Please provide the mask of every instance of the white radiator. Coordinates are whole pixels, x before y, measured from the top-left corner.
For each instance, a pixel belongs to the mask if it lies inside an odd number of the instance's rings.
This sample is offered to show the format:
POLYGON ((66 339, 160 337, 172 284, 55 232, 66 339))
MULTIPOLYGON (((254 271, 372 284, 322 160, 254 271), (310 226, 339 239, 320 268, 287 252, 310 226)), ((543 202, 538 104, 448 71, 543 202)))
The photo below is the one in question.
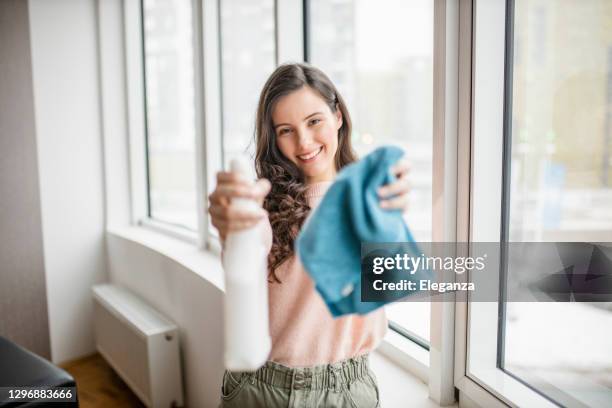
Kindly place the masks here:
POLYGON ((163 408, 183 406, 182 380, 180 363, 178 327, 128 290, 109 284, 93 286, 94 304, 95 336, 97 349, 101 354, 146 406, 163 408))

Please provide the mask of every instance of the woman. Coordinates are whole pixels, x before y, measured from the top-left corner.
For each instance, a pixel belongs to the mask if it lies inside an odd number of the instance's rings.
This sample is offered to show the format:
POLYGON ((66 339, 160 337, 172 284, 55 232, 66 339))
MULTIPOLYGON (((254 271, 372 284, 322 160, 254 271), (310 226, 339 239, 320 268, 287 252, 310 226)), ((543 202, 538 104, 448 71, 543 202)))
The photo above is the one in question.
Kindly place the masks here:
MULTIPOLYGON (((233 173, 221 172, 217 174, 217 187, 210 197, 210 215, 223 243, 229 232, 257 226, 262 229, 262 238, 269 249, 269 316, 272 347, 268 362, 255 373, 224 372, 221 407, 280 407, 295 406, 318 407, 379 407, 378 385, 368 363, 368 353, 377 347, 386 332, 387 320, 382 308, 364 316, 352 315, 333 319, 293 251, 293 244, 308 214, 320 201, 340 169, 356 160, 351 144, 351 120, 345 103, 333 84, 323 72, 307 64, 288 64, 278 67, 265 84, 261 93, 256 118, 256 150, 255 165, 259 181, 251 187, 233 173), (258 213, 242 213, 229 206, 232 197, 249 197, 258 200, 264 208, 258 213)), ((391 209, 405 209, 409 187, 407 181, 408 165, 401 160, 394 168, 398 181, 380 188, 381 207, 391 209)))

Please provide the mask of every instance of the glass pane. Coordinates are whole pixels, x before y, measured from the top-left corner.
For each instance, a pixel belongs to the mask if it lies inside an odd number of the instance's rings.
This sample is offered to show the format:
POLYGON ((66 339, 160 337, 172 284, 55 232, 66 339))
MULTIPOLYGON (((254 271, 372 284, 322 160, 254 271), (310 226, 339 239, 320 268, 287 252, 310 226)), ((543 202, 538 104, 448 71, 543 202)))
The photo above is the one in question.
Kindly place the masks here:
POLYGON ((255 116, 259 95, 267 78, 275 68, 276 60, 274 10, 274 0, 231 0, 220 2, 221 24, 222 101, 223 151, 224 165, 227 169, 232 158, 245 153, 254 154, 253 134, 255 125, 255 116))
MULTIPOLYGON (((511 180, 510 191, 508 233, 510 241, 595 242, 612 242, 612 2, 605 0, 560 0, 553 2, 534 0, 515 0, 512 108, 511 180)), ((504 369, 565 406, 612 406, 612 305, 604 303, 516 303, 507 305, 505 320, 504 369)))
MULTIPOLYGON (((411 174, 412 187, 407 222, 416 239, 420 241, 431 241, 432 217, 432 117, 433 79, 433 0, 408 1, 400 0, 369 1, 365 0, 346 0, 340 1, 310 0, 310 62, 324 71, 332 79, 347 102, 354 124, 352 138, 354 147, 361 157, 382 144, 394 144, 403 148, 412 165, 411 174)), ((393 304, 387 308, 389 318, 414 333, 429 341, 429 303, 410 302, 393 304)))
POLYGON ((190 0, 143 0, 143 28, 145 63, 145 75, 149 192, 149 215, 154 219, 187 227, 196 231, 197 224, 195 166, 195 123, 192 13, 190 0))

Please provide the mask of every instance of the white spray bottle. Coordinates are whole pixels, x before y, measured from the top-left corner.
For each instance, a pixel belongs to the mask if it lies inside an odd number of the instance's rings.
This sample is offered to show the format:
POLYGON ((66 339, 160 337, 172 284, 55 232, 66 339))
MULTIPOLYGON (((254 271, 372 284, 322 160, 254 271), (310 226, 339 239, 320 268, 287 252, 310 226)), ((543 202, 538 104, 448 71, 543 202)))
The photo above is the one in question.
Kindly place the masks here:
MULTIPOLYGON (((271 347, 268 318, 267 255, 263 244, 261 231, 258 226, 228 234, 223 255, 223 263, 225 274, 225 352, 224 359, 226 368, 231 371, 255 371, 267 361, 271 347)), ((245 211, 257 211, 260 207, 255 200, 242 198, 233 198, 231 205, 245 211)), ((246 159, 232 159, 231 171, 242 175, 246 181, 250 172, 246 159)))

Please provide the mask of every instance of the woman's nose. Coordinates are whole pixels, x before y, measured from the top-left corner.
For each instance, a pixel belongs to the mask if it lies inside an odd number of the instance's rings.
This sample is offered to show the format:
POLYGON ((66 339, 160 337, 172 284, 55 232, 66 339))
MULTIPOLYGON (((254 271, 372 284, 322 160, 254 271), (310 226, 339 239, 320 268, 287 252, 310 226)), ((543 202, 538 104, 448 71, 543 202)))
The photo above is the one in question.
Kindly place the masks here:
POLYGON ((314 139, 312 131, 306 128, 307 129, 302 129, 298 130, 298 147, 301 148, 309 147, 314 139))

